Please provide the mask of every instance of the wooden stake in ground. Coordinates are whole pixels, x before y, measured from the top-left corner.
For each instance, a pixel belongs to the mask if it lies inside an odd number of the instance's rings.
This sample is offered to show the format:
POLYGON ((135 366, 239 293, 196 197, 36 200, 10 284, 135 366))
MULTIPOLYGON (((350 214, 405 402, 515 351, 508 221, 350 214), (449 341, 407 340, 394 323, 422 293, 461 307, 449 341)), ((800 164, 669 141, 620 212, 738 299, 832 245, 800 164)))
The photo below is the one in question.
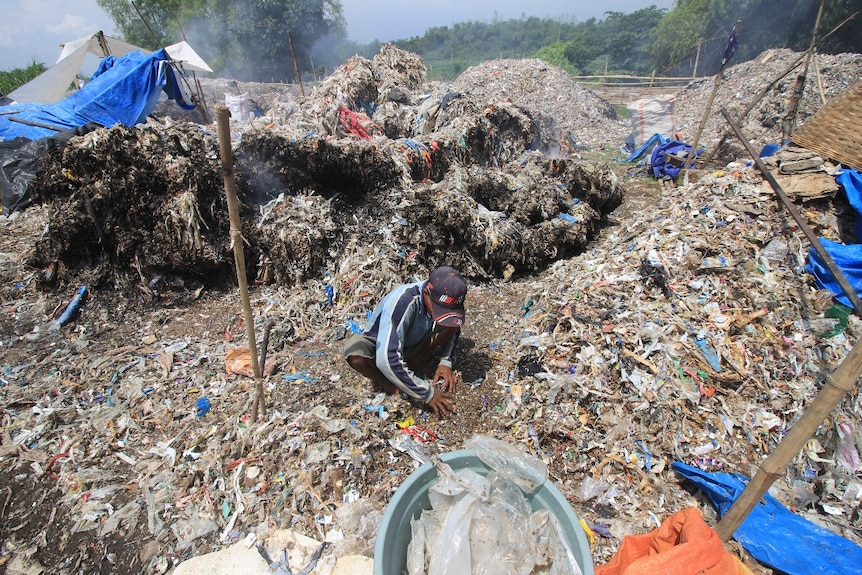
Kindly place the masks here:
POLYGON ((806 63, 802 74, 798 81, 798 89, 794 90, 791 104, 787 115, 783 123, 783 141, 789 141, 792 137, 795 127, 799 103, 804 94, 804 88, 812 58, 814 54, 816 45, 816 38, 825 4, 825 0, 821 0, 812 35, 810 46, 807 52, 806 63))
POLYGON ((254 321, 249 299, 243 243, 237 195, 235 185, 235 178, 231 144, 229 120, 230 112, 226 106, 216 105, 215 110, 221 161, 230 221, 230 236, 235 258, 237 279, 241 297, 243 313, 247 331, 252 368, 256 384, 256 397, 254 401, 255 408, 250 421, 256 422, 259 405, 265 414, 260 365, 258 361, 255 336, 254 321))
POLYGON ((713 89, 709 97, 701 122, 699 126, 693 143, 685 160, 683 168, 683 185, 688 185, 688 180, 689 168, 695 156, 699 141, 710 113, 717 92, 723 76, 723 71, 730 59, 736 51, 737 41, 737 34, 742 22, 743 18, 738 19, 732 30, 728 40, 721 66, 715 78, 713 89))
POLYGON ((289 45, 292 57, 296 75, 297 81, 299 85, 301 95, 304 97, 305 95, 301 78, 301 72, 299 68, 295 52, 291 34, 292 33, 288 32, 289 45))

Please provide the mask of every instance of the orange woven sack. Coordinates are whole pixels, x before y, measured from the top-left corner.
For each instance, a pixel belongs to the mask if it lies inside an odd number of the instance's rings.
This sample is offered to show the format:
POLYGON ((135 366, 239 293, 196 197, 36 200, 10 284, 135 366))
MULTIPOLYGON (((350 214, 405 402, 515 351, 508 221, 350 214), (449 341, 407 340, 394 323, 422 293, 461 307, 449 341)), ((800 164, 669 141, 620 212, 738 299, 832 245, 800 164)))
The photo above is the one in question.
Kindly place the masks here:
POLYGON ((698 508, 687 508, 671 515, 656 529, 647 534, 626 536, 614 557, 607 564, 595 567, 595 575, 753 575, 751 571, 734 556, 727 552, 717 533, 705 523, 698 508))

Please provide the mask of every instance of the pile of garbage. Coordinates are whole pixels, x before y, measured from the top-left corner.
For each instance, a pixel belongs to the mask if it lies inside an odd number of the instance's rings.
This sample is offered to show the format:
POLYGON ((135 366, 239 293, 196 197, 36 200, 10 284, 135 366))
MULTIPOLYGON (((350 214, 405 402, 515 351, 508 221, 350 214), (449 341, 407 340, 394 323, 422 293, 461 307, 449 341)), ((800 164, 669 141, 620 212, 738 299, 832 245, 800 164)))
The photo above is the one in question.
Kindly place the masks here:
MULTIPOLYGON (((480 92, 477 96, 438 85, 429 91, 421 59, 388 45, 371 61, 355 56, 288 111, 273 101, 267 116, 253 118, 241 128, 235 151, 237 184, 243 204, 244 237, 248 243, 250 276, 264 283, 293 284, 318 276, 352 257, 351 244, 398 246, 429 266, 445 260, 472 277, 486 278, 541 271, 551 262, 584 250, 603 217, 622 202, 622 189, 616 175, 605 164, 558 152, 577 114, 556 126, 547 105, 533 111, 511 100, 503 85, 497 94, 480 92), (378 241, 381 230, 368 224, 383 216, 387 222, 385 242, 378 241), (556 145, 555 158, 541 152, 556 145)), ((82 272, 93 276, 89 283, 121 285, 152 282, 156 277, 178 276, 205 282, 227 275, 231 247, 226 244, 222 173, 215 134, 196 124, 152 121, 141 127, 103 129, 69 143, 62 153, 48 158, 43 172, 30 188, 34 199, 54 204, 51 224, 29 263, 38 268, 58 267, 61 281, 82 272)), ((601 109, 600 120, 580 121, 597 129, 609 123, 619 130, 621 122, 607 118, 613 111, 592 96, 601 109)), ((539 74, 549 66, 536 60, 520 66, 539 74)), ((508 71, 509 80, 529 77, 508 71)), ((570 92, 584 91, 570 81, 570 92)))
MULTIPOLYGON (((602 157, 624 140, 629 128, 603 102, 551 66, 534 60, 488 62, 467 71, 450 85, 427 82, 419 58, 386 46, 374 60, 355 58, 303 97, 280 95, 256 101, 264 115, 230 122, 256 332, 274 320, 263 382, 267 415, 252 418, 254 382, 248 371, 246 331, 232 286, 235 275, 217 137, 213 126, 157 118, 140 127, 101 129, 69 142, 31 186, 36 205, 1 221, 0 396, 3 408, 0 472, 11 491, 0 494, 5 556, 11 566, 67 572, 121 565, 138 572, 161 573, 228 544, 266 542, 270 568, 283 550, 270 537, 284 531, 315 540, 296 562, 328 574, 349 557, 371 555, 379 519, 394 491, 420 464, 480 433, 523 445, 540 460, 589 530, 593 562, 609 561, 625 535, 649 531, 678 510, 696 505, 714 523, 710 505, 671 470, 673 461, 752 476, 862 334, 860 320, 815 285, 803 269, 809 245, 746 156, 739 156, 688 185, 661 187, 602 157), (341 346, 387 290, 400 282, 422 278, 439 262, 459 267, 470 280, 454 417, 438 419, 404 398, 376 394, 341 358, 341 346), (82 284, 90 288, 76 316, 59 326, 55 321, 82 284)), ((858 388, 844 399, 770 492, 797 512, 857 543, 862 489, 862 402, 858 388)), ((841 238, 840 197, 833 192, 794 196, 819 236, 841 238)), ((764 143, 779 141, 786 89, 774 88, 762 101, 775 113, 752 115, 745 125, 764 143)), ((677 130, 693 134, 709 93, 693 85, 678 95, 677 130)), ((751 94, 754 77, 729 68, 718 96, 751 94)), ((761 79, 783 71, 782 60, 766 54, 753 63, 761 79)), ((813 157, 785 149, 774 158, 776 168, 813 157)), ((832 62, 850 63, 846 55, 818 57, 824 79, 832 62)), ((836 167, 822 157, 810 170, 829 177, 836 167)), ((807 90, 800 110, 816 109, 819 94, 807 90)), ((709 123, 708 145, 724 127, 709 123)), ((859 64, 843 73, 852 79, 861 73, 859 64)))
POLYGON ((788 122, 795 118, 795 126, 800 126, 827 102, 848 88, 862 82, 862 55, 850 53, 828 55, 816 53, 810 61, 807 54, 784 49, 770 49, 751 60, 727 67, 716 89, 716 77, 695 80, 675 95, 674 114, 677 125, 685 127, 684 136, 692 144, 711 94, 715 92, 711 113, 707 117, 699 143, 718 158, 729 161, 748 156, 745 149, 734 135, 720 111, 725 109, 731 118, 735 119, 753 147, 759 151, 764 145, 785 143, 782 138, 788 122), (803 85, 797 86, 799 77, 807 78, 803 85), (798 105, 794 104, 798 95, 798 105))

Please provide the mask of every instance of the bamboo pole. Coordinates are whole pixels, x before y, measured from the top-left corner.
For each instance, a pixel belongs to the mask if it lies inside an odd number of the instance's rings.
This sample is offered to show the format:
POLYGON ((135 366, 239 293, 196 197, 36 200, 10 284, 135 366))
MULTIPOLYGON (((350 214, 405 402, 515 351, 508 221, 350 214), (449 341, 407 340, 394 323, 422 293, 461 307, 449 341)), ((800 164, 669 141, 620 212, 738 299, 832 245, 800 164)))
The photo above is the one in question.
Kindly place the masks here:
POLYGON ((825 0, 821 0, 813 31, 809 48, 807 52, 806 62, 799 86, 798 91, 794 92, 793 99, 787 119, 783 136, 785 140, 790 140, 794 132, 798 110, 799 101, 803 98, 804 88, 813 55, 816 45, 816 38, 825 4, 825 0))
POLYGON ((853 306, 858 316, 862 318, 862 302, 851 285, 800 213, 791 201, 748 140, 726 110, 722 109, 722 114, 752 158, 760 171, 778 196, 797 224, 834 277, 853 306))
POLYGON ((821 98, 821 106, 826 105, 826 99, 824 91, 820 69, 817 58, 817 52, 815 47, 813 62, 814 66, 816 75, 816 80, 819 94, 821 98))
POLYGON ((109 46, 105 37, 103 31, 100 30, 97 34, 97 39, 101 49, 104 57, 111 55, 109 46))
MULTIPOLYGON (((713 89, 709 97, 708 102, 699 126, 693 143, 685 160, 683 176, 683 185, 687 185, 690 166, 695 156, 699 141, 712 108, 713 103, 720 84, 723 77, 723 72, 727 62, 724 62, 719 71, 716 75, 713 89)), ((737 21, 733 31, 738 31, 741 26, 742 18, 740 17, 737 21)))
POLYGON ((856 343, 849 353, 838 367, 827 379, 812 403, 806 407, 801 417, 791 428, 776 448, 764 461, 755 475, 719 522, 715 530, 723 542, 729 540, 774 481, 783 474, 786 467, 844 396, 851 391, 862 372, 862 341, 856 343))
POLYGON ((698 144, 713 105, 716 94, 723 76, 723 69, 715 77, 714 85, 707 102, 706 108, 703 115, 690 150, 684 162, 683 185, 688 185, 689 167, 695 156, 698 144))
POLYGON ((692 76, 692 80, 695 80, 697 77, 697 73, 702 46, 702 39, 698 39, 698 46, 692 76))
MULTIPOLYGON (((192 98, 198 98, 194 103, 199 110, 204 120, 203 124, 209 124, 209 117, 206 108, 206 102, 201 85, 194 71, 192 71, 192 79, 195 85, 195 89, 196 91, 192 98)), ((174 11, 170 11, 176 22, 182 37, 184 41, 188 41, 180 20, 179 19, 174 11)))
MULTIPOLYGON (((194 91, 182 72, 177 74, 186 86, 189 92, 195 92, 191 94, 192 101, 203 117, 204 123, 209 123, 208 115, 202 90, 194 72, 192 74, 195 84, 195 89, 194 91)), ((165 49, 163 42, 144 18, 139 8, 134 1, 130 0, 130 3, 143 23, 150 33, 157 44, 163 49, 165 49)), ((177 23, 184 40, 186 40, 184 32, 177 18, 177 23)), ((175 61, 170 60, 172 65, 175 61)))
MULTIPOLYGON (((220 152, 230 223, 230 236, 235 258, 236 274, 241 297, 242 307, 249 345, 251 363, 254 377, 256 381, 256 389, 255 408, 259 405, 263 406, 263 391, 260 365, 258 360, 253 316, 249 298, 241 228, 241 222, 235 183, 235 178, 229 126, 230 111, 225 105, 215 105, 215 111, 220 152)), ((258 410, 254 409, 251 418, 252 424, 256 421, 258 410)))
POLYGON ((291 33, 288 30, 288 35, 289 45, 292 57, 295 70, 296 76, 299 86, 301 95, 304 97, 305 95, 303 86, 301 78, 301 73, 298 64, 295 52, 291 33))

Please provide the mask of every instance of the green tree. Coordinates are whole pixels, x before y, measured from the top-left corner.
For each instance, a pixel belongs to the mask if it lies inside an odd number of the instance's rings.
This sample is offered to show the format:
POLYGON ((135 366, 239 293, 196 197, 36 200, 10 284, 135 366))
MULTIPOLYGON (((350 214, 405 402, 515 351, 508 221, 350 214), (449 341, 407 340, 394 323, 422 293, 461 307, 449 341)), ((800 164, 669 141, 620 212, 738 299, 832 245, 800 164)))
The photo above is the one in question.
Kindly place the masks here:
POLYGON ((5 95, 31 80, 42 73, 47 69, 45 65, 34 60, 27 68, 18 68, 7 71, 0 71, 0 95, 5 95))
POLYGON ((562 68, 571 74, 576 75, 580 73, 570 62, 566 56, 566 50, 568 43, 557 41, 540 49, 535 53, 535 57, 562 68))
POLYGON ((608 56, 609 64, 614 70, 623 71, 636 75, 648 75, 653 69, 649 56, 649 48, 653 31, 665 15, 666 11, 653 6, 646 8, 628 14, 617 12, 606 13, 606 17, 601 26, 601 36, 604 40, 603 50, 608 56))
POLYGON ((590 74, 601 71, 590 68, 590 62, 594 61, 602 51, 602 44, 601 33, 599 30, 599 24, 593 17, 578 26, 566 48, 566 56, 571 64, 585 74, 590 74))
POLYGON ((98 4, 111 16, 125 40, 152 49, 175 42, 183 37, 187 38, 208 62, 217 74, 245 81, 292 81, 296 78, 291 49, 291 40, 300 71, 309 71, 335 65, 341 61, 348 45, 340 0, 250 0, 242 2, 234 0, 135 0, 97 0, 98 4))
POLYGON ((667 74, 673 72, 681 61, 696 59, 698 51, 709 28, 709 23, 713 0, 678 0, 673 10, 660 21, 654 32, 654 41, 650 48, 651 57, 660 74, 667 74))

